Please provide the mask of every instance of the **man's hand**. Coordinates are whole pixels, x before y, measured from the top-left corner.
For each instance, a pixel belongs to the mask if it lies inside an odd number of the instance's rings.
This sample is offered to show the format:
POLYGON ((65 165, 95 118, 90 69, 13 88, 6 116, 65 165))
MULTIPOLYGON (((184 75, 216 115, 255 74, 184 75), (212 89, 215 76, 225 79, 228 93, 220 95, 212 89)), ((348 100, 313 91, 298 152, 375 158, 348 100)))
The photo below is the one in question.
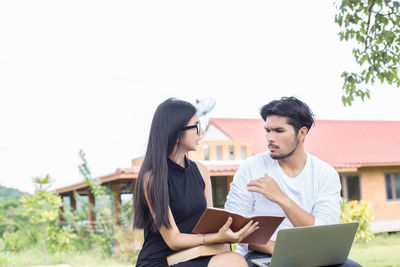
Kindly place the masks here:
POLYGON ((277 203, 279 205, 288 198, 282 191, 276 181, 266 173, 263 177, 252 181, 246 186, 253 187, 248 189, 248 191, 253 192, 257 192, 265 196, 265 197, 273 202, 277 203))
POLYGON ((267 174, 265 174, 264 177, 252 181, 247 185, 250 187, 247 191, 253 192, 257 192, 263 195, 268 199, 273 202, 279 205, 288 218, 295 227, 302 226, 307 226, 314 225, 315 221, 314 216, 310 214, 305 211, 293 201, 285 194, 284 194, 275 180, 267 174))

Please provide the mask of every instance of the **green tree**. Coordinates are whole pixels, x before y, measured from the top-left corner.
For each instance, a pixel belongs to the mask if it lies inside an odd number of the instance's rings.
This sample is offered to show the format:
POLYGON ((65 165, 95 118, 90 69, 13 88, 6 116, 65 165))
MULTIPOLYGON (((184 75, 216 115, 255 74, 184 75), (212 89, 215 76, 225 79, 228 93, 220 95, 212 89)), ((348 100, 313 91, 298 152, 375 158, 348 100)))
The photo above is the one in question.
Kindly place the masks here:
POLYGON ((363 100, 366 97, 370 98, 370 87, 377 81, 400 87, 400 80, 398 74, 400 59, 400 2, 388 0, 342 0, 337 3, 338 12, 335 18, 335 22, 339 25, 340 29, 339 35, 340 40, 351 41, 355 43, 353 50, 353 54, 356 62, 360 67, 359 72, 352 72, 344 71, 341 76, 344 79, 342 100, 345 105, 350 105, 357 96, 363 100))
POLYGON ((18 200, 26 193, 19 191, 18 189, 8 188, 0 185, 0 237, 2 237, 5 232, 14 232, 24 227, 25 222, 26 218, 22 215, 21 206, 18 200))
POLYGON ((19 202, 16 200, 12 199, 0 204, 0 237, 2 237, 3 233, 7 231, 10 232, 14 232, 22 228, 26 218, 25 219, 22 215, 21 217, 21 211, 19 202))
POLYGON ((100 178, 93 178, 87 162, 85 153, 81 150, 79 154, 82 161, 78 168, 90 192, 94 195, 95 199, 96 205, 91 205, 78 194, 74 193, 75 198, 82 208, 82 209, 73 211, 68 207, 64 205, 64 217, 68 223, 70 223, 77 234, 82 241, 85 240, 83 244, 86 248, 101 248, 106 254, 111 254, 113 250, 114 240, 114 227, 116 223, 115 220, 112 207, 113 204, 111 192, 106 186, 102 186, 100 178), (93 229, 86 224, 87 220, 88 212, 94 213, 96 218, 96 225, 93 229))
POLYGON ((20 198, 20 210, 15 215, 10 217, 10 221, 15 224, 15 229, 8 229, 3 233, 4 248, 9 251, 18 251, 26 249, 33 245, 42 244, 45 256, 47 254, 47 250, 54 251, 69 249, 75 237, 72 231, 61 226, 58 221, 60 209, 62 202, 60 197, 56 195, 54 191, 49 191, 52 182, 51 177, 47 176, 43 178, 34 178, 35 191, 34 195, 25 195, 20 198), (21 219, 18 219, 18 216, 22 216, 24 220, 23 225, 21 225, 21 219))
POLYGON ((76 201, 81 202, 82 210, 71 211, 69 207, 64 207, 64 218, 72 225, 79 237, 87 242, 86 247, 93 249, 100 249, 108 255, 113 254, 118 257, 134 261, 137 253, 138 243, 142 242, 141 238, 142 232, 134 231, 132 226, 133 218, 132 210, 133 204, 133 199, 120 207, 123 211, 118 219, 114 212, 116 203, 113 201, 114 197, 109 187, 102 185, 100 178, 93 178, 87 162, 85 153, 81 150, 79 154, 82 161, 78 168, 89 190, 95 197, 96 205, 92 205, 83 200, 78 194, 74 194, 76 201), (86 219, 89 211, 95 213, 96 221, 96 225, 95 230, 88 230, 88 227, 80 222, 86 219))
POLYGON ((26 193, 19 191, 18 189, 10 188, 0 185, 0 204, 10 200, 19 200, 20 197, 26 193))

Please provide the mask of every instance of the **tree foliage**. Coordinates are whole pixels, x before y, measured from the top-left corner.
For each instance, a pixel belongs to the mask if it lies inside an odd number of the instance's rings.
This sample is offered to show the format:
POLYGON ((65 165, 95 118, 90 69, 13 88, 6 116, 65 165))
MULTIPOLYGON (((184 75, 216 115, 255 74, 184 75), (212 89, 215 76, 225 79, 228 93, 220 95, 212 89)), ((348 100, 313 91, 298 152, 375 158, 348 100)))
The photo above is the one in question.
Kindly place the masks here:
POLYGON ((78 166, 78 168, 88 189, 95 197, 95 206, 84 200, 79 194, 75 193, 74 196, 76 200, 83 209, 72 210, 65 204, 63 216, 66 222, 70 224, 80 240, 85 240, 82 244, 82 249, 86 244, 86 248, 92 249, 95 248, 100 249, 105 253, 109 255, 117 252, 118 256, 124 258, 134 260, 138 248, 131 244, 136 242, 138 238, 136 233, 132 230, 132 222, 133 218, 132 213, 132 201, 126 203, 121 207, 117 207, 113 197, 115 197, 111 191, 110 184, 102 185, 100 178, 93 178, 87 161, 85 153, 81 150, 79 153, 82 163, 78 166), (96 222, 94 228, 87 227, 88 225, 82 222, 87 222, 88 212, 95 214, 96 222), (114 211, 118 208, 123 210, 122 215, 117 217, 114 211))
POLYGON ((35 187, 35 194, 32 196, 24 195, 20 200, 24 211, 24 215, 28 218, 29 223, 32 227, 32 236, 35 240, 42 241, 44 245, 44 249, 49 249, 52 251, 62 250, 67 247, 75 235, 69 230, 59 226, 58 222, 60 209, 62 202, 61 198, 53 191, 48 191, 52 183, 52 179, 48 175, 42 178, 38 177, 33 179, 35 187))
POLYGON ((99 178, 92 178, 91 172, 86 159, 86 154, 81 150, 80 149, 79 155, 82 161, 82 164, 78 166, 79 171, 84 179, 84 183, 88 186, 89 186, 89 189, 94 196, 98 199, 103 200, 104 198, 107 194, 107 189, 101 185, 101 182, 99 178))
POLYGON ((344 79, 342 100, 345 105, 350 105, 357 96, 363 100, 366 97, 370 98, 370 87, 377 81, 400 87, 400 80, 398 74, 400 59, 400 2, 388 0, 342 0, 337 4, 338 12, 334 20, 340 27, 339 38, 342 40, 355 42, 353 53, 356 62, 360 67, 360 71, 356 72, 352 72, 344 71, 341 76, 344 79))
POLYGON ((24 224, 26 219, 22 214, 20 207, 19 201, 11 199, 1 204, 0 205, 0 237, 2 237, 4 232, 8 231, 9 232, 13 232, 24 227, 24 224))
POLYGON ((58 222, 60 208, 62 204, 61 198, 53 191, 48 190, 52 182, 50 175, 42 178, 34 178, 35 193, 32 195, 25 195, 20 198, 18 205, 13 209, 7 209, 8 213, 7 226, 3 234, 3 245, 5 250, 14 252, 23 250, 42 243, 45 253, 48 251, 59 251, 69 249, 74 241, 75 237, 71 230, 61 227, 58 222), (9 213, 13 210, 13 214, 9 213))
POLYGON ((20 197, 26 193, 19 191, 18 189, 10 188, 0 185, 0 204, 10 200, 19 200, 20 197))
MULTIPOLYGON (((82 162, 79 169, 89 190, 95 197, 95 205, 90 204, 87 198, 75 192, 76 208, 72 209, 70 205, 54 192, 49 190, 52 183, 50 176, 32 179, 36 190, 33 195, 24 195, 18 200, 11 200, 0 204, 0 252, 6 252, 15 253, 29 249, 38 249, 43 250, 44 262, 48 262, 48 255, 64 251, 73 252, 95 251, 102 255, 108 256, 112 255, 133 262, 142 242, 142 232, 134 231, 132 225, 132 200, 117 208, 110 188, 110 184, 102 185, 100 179, 92 177, 85 155, 81 150, 80 155, 82 162), (95 214, 96 222, 93 228, 88 220, 89 212, 95 214), (124 210, 120 216, 114 213, 115 208, 124 210), (61 215, 63 220, 59 221, 61 215)), ((8 263, 0 259, 0 265, 8 263)))

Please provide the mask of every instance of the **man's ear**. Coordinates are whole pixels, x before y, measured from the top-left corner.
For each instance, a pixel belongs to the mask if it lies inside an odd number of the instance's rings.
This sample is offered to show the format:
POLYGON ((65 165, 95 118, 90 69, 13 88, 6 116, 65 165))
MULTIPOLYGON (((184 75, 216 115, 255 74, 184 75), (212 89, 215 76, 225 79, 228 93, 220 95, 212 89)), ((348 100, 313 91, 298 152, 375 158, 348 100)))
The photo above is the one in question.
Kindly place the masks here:
POLYGON ((308 133, 308 131, 307 127, 303 126, 303 127, 299 129, 298 134, 298 138, 301 140, 299 141, 304 141, 308 133))

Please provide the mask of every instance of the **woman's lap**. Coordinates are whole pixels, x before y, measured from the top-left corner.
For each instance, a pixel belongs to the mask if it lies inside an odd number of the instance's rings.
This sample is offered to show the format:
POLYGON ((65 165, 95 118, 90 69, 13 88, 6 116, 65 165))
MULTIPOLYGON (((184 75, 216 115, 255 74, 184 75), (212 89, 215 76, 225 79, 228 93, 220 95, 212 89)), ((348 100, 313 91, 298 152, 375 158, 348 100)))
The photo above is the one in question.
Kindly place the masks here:
POLYGON ((198 258, 188 261, 179 263, 180 264, 172 265, 175 267, 207 267, 208 264, 212 257, 213 256, 207 256, 198 258))

